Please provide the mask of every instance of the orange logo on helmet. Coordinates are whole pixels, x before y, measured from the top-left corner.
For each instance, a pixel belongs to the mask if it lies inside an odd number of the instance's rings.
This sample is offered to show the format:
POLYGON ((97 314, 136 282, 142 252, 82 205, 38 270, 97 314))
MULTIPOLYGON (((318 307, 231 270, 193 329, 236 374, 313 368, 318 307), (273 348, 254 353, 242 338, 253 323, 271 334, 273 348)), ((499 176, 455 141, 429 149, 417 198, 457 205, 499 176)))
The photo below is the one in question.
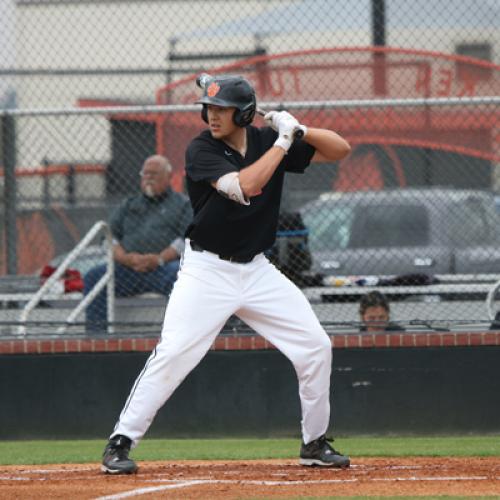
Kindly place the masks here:
POLYGON ((220 88, 220 87, 216 82, 212 82, 207 89, 207 96, 209 97, 213 97, 219 92, 220 88))

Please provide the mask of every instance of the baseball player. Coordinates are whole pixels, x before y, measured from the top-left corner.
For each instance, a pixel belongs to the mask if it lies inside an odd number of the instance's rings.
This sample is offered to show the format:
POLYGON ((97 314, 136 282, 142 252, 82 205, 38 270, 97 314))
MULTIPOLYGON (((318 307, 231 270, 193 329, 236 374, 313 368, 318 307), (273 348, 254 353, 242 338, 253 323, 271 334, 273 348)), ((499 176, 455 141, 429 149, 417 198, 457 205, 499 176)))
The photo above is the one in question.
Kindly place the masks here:
POLYGON ((137 445, 149 427, 155 415, 183 380, 204 356, 229 317, 234 314, 274 345, 291 361, 297 373, 302 414, 300 464, 339 467, 349 467, 350 459, 332 448, 326 437, 330 414, 329 394, 332 358, 331 343, 302 292, 270 263, 262 253, 273 245, 278 221, 281 194, 285 172, 302 173, 311 161, 337 161, 350 152, 350 145, 333 131, 303 126, 290 113, 271 111, 265 115, 266 127, 258 128, 251 125, 256 111, 255 92, 249 82, 240 76, 223 75, 210 78, 204 86, 201 115, 209 128, 192 140, 186 151, 186 170, 187 188, 194 213, 193 219, 186 232, 186 245, 179 273, 168 302, 160 340, 134 384, 103 454, 102 471, 114 474, 136 473, 138 466, 129 456, 129 450, 137 445), (298 130, 303 137, 295 140, 298 130))

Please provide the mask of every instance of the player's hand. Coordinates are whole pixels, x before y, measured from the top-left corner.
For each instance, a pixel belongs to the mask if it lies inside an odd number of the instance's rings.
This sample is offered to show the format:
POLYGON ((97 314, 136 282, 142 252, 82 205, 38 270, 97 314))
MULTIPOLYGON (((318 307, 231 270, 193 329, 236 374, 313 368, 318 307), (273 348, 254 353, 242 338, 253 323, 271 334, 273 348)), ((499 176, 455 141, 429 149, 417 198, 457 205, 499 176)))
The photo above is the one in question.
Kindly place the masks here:
POLYGON ((300 126, 299 122, 289 113, 285 111, 269 111, 264 117, 265 123, 279 133, 280 133, 280 128, 282 129, 287 125, 294 123, 296 127, 300 126))
POLYGON ((293 141, 296 137, 303 138, 307 133, 307 127, 299 123, 297 119, 292 115, 285 111, 277 112, 279 111, 271 111, 264 116, 264 120, 268 125, 279 133, 280 137, 284 137, 284 140, 278 139, 278 145, 282 147, 287 151, 291 144, 290 140, 293 141), (300 130, 301 134, 297 135, 300 130))
POLYGON ((274 145, 284 149, 287 153, 294 140, 294 135, 297 129, 300 125, 297 120, 293 118, 286 117, 278 122, 279 128, 278 132, 280 137, 275 141, 274 145))

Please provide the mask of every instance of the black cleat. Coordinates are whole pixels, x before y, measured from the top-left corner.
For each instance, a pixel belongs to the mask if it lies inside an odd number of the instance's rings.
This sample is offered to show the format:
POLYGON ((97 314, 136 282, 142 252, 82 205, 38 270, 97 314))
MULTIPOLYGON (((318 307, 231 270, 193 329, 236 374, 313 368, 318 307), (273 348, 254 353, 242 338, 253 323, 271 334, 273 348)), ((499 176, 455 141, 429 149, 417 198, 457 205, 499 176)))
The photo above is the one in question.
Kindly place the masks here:
POLYGON ((113 474, 128 474, 137 473, 138 467, 134 461, 130 459, 128 455, 131 447, 131 440, 125 436, 117 435, 111 438, 105 448, 102 461, 101 470, 106 473, 113 474))
POLYGON ((350 461, 349 457, 343 455, 337 451, 328 443, 334 440, 333 439, 329 439, 324 435, 307 444, 302 443, 299 464, 307 466, 322 466, 331 467, 346 468, 350 466, 350 461))

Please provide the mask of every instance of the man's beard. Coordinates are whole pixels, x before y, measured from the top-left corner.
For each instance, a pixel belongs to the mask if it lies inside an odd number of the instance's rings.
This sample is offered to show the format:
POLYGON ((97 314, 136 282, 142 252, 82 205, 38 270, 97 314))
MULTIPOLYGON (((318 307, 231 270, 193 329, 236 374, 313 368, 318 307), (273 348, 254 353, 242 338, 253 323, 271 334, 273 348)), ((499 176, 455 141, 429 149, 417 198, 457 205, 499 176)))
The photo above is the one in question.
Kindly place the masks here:
POLYGON ((153 189, 150 185, 146 185, 144 188, 143 192, 146 197, 151 198, 155 197, 155 194, 153 189))

